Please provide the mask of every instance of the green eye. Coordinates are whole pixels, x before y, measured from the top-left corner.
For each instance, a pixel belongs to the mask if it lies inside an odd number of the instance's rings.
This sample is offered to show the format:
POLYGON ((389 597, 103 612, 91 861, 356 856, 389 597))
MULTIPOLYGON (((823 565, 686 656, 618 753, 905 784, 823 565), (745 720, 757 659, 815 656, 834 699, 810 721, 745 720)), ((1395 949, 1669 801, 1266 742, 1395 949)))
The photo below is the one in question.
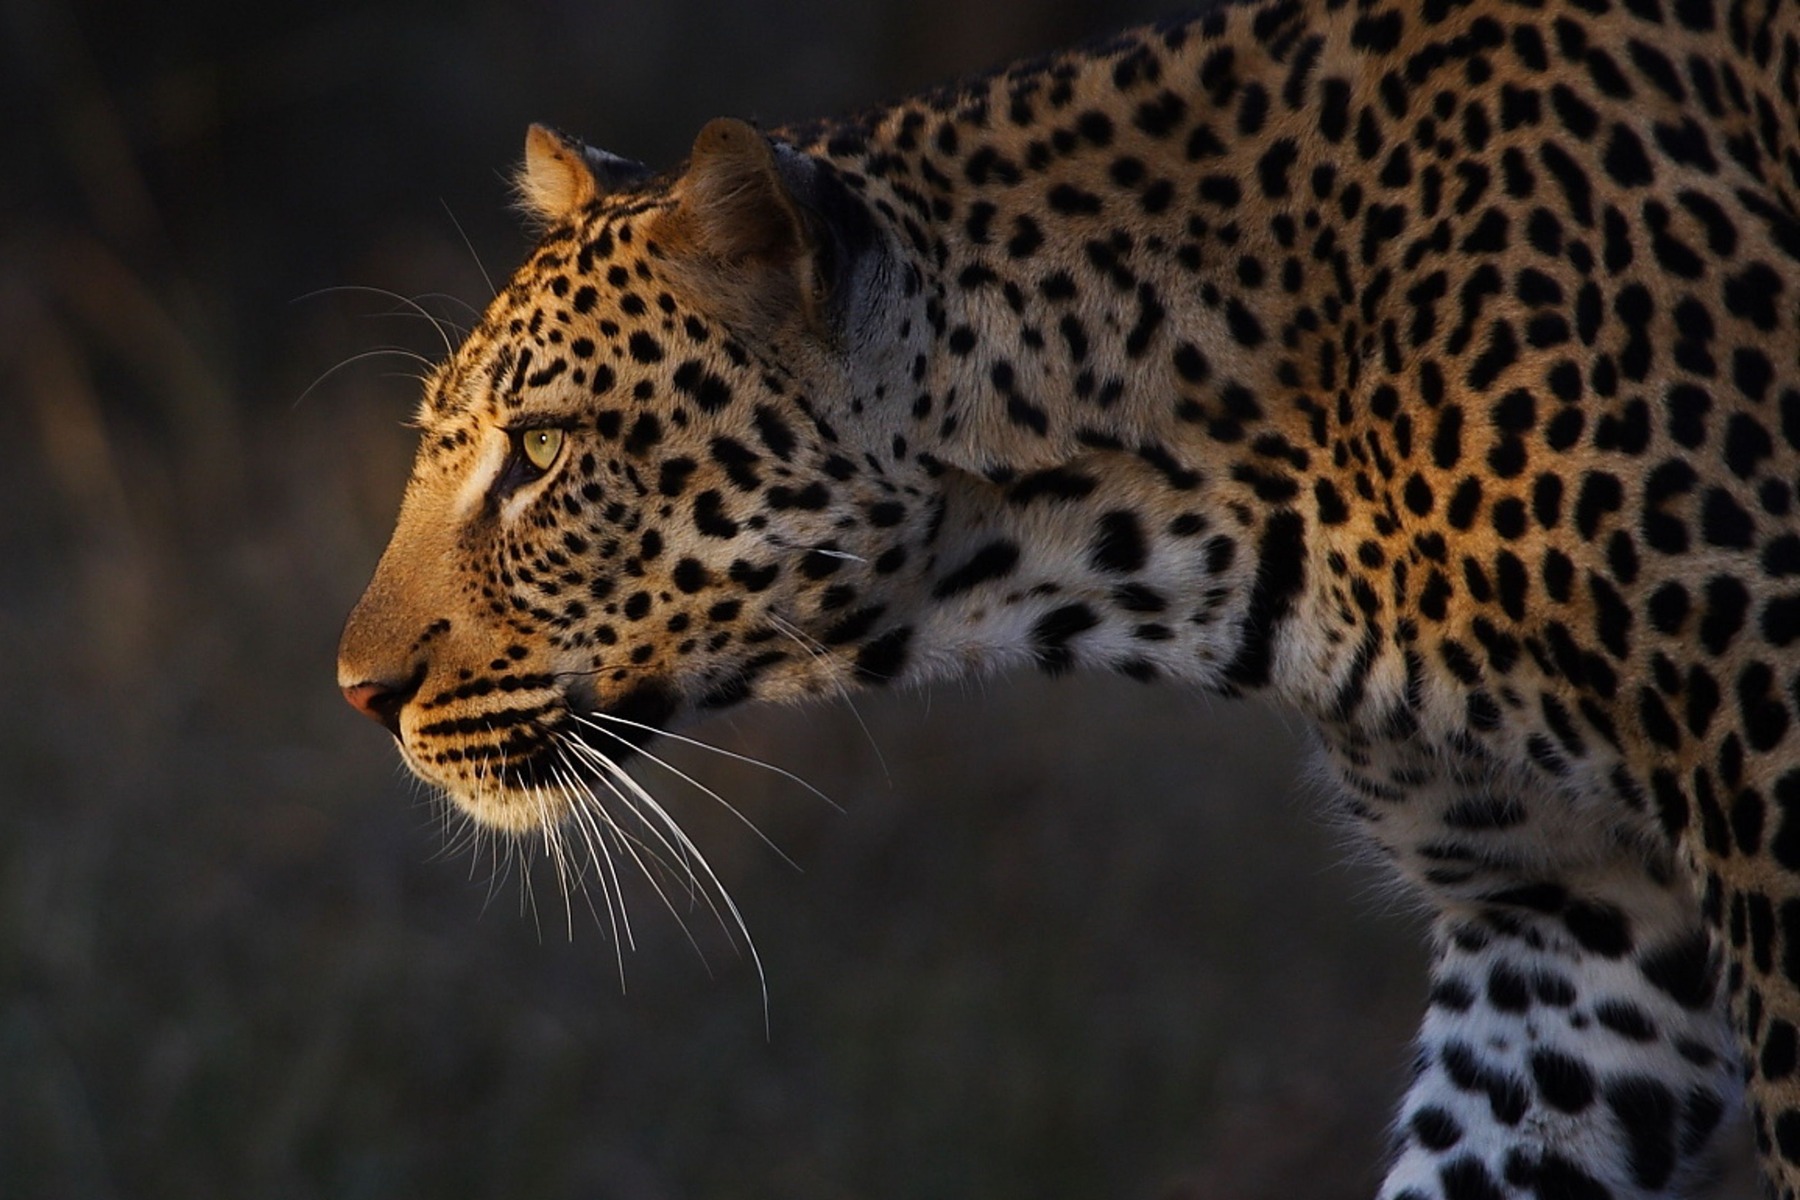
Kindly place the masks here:
POLYGON ((564 438, 564 432, 561 428, 548 427, 524 430, 519 436, 520 448, 526 460, 539 472, 548 471, 558 457, 564 438))

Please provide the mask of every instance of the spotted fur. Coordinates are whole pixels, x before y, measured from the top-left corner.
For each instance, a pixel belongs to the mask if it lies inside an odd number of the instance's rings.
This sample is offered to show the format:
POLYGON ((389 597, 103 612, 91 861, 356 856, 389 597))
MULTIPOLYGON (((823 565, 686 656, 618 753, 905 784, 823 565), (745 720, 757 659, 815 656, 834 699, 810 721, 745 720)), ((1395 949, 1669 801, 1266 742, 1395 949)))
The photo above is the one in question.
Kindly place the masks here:
POLYGON ((550 764, 581 714, 609 714, 630 737, 736 705, 1007 668, 1111 668, 1141 679, 1272 694, 1315 722, 1347 810, 1436 914, 1430 999, 1384 1199, 1684 1196, 1707 1175, 1720 1131, 1747 1105, 1774 1192, 1800 1191, 1800 206, 1800 9, 1786 0, 1259 0, 1140 30, 839 121, 766 133, 732 120, 702 130, 688 164, 663 176, 534 130, 522 187, 544 239, 425 392, 422 446, 393 541, 345 632, 339 674, 353 701, 393 729, 411 766, 486 823, 518 829, 562 819, 571 801, 550 764), (544 429, 562 440, 546 467, 521 448, 544 429))

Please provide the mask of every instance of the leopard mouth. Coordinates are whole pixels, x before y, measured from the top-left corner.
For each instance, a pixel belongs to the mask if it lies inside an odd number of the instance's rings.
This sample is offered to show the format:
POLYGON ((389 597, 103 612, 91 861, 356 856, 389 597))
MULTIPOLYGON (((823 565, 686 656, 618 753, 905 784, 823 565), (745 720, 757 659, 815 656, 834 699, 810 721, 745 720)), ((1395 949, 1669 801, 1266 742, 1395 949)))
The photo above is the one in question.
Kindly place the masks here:
POLYGON ((507 707, 475 711, 427 713, 425 720, 400 722, 405 732, 397 737, 405 764, 421 779, 442 789, 457 807, 482 825, 517 832, 561 825, 594 790, 634 789, 624 775, 624 765, 660 734, 680 705, 671 688, 646 682, 604 704, 580 693, 585 689, 544 688, 533 695, 515 694, 507 707))

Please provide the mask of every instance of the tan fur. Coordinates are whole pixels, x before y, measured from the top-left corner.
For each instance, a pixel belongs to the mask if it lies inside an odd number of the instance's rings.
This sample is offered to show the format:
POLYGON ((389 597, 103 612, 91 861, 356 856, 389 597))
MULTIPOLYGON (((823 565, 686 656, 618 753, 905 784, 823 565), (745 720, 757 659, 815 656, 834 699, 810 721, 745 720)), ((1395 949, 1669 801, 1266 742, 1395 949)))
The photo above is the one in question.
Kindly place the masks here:
POLYGON ((522 206, 528 214, 546 226, 568 221, 600 196, 600 190, 580 148, 543 125, 533 124, 527 132, 525 161, 514 180, 522 206))

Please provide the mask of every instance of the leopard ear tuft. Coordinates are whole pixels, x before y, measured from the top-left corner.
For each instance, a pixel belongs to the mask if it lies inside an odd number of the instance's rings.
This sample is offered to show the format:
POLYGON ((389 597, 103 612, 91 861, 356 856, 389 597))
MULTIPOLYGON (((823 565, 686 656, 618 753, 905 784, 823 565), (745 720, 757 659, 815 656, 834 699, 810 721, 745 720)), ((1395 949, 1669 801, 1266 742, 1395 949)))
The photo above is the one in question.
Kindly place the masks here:
POLYGON ((635 161, 594 148, 535 123, 527 131, 524 164, 514 178, 522 206, 533 218, 549 226, 572 219, 580 210, 608 192, 637 184, 650 175, 648 168, 635 161))

